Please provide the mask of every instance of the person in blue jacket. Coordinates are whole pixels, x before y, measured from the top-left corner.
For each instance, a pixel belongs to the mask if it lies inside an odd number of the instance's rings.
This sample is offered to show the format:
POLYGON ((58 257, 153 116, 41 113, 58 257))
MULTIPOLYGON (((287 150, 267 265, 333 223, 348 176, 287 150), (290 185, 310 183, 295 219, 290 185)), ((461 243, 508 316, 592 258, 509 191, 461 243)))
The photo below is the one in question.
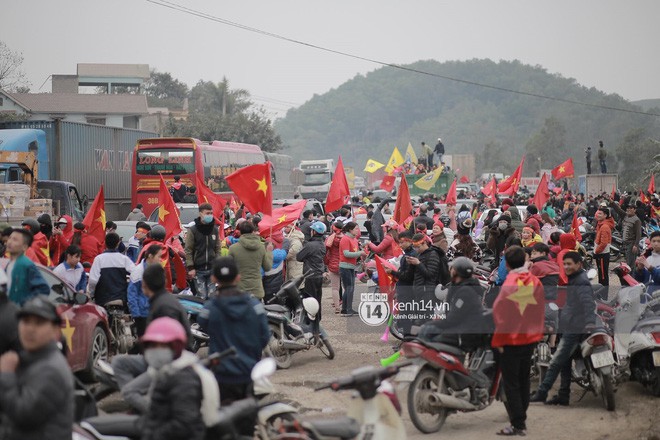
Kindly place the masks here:
POLYGON ((648 283, 648 287, 647 294, 653 294, 656 290, 660 290, 660 231, 654 231, 650 236, 650 245, 651 251, 650 255, 642 256, 638 257, 635 262, 635 268, 633 272, 633 275, 636 280, 644 283, 648 283))
POLYGON ((262 352, 268 343, 271 336, 264 305, 248 293, 240 291, 237 286, 241 278, 235 260, 231 257, 220 257, 213 262, 212 279, 218 285, 215 296, 207 302, 198 316, 197 321, 203 331, 209 335, 209 354, 223 351, 233 346, 238 351, 236 356, 223 361, 213 370, 219 385, 222 407, 234 401, 248 397, 252 387, 251 370, 262 357, 262 352))
POLYGON ((130 274, 130 280, 127 291, 127 300, 129 311, 135 323, 137 336, 141 338, 146 329, 147 320, 150 305, 148 297, 144 293, 142 287, 142 279, 145 268, 149 265, 160 264, 163 252, 163 247, 157 244, 148 247, 144 254, 142 262, 137 265, 135 270, 130 274))

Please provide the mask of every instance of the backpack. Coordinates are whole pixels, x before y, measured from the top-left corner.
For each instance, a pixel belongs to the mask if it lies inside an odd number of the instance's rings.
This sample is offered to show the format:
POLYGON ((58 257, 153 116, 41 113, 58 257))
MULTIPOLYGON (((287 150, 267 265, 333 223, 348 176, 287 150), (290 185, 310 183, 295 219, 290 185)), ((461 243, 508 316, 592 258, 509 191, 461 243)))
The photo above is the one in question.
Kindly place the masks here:
POLYGON ((440 248, 432 244, 431 248, 438 254, 439 260, 439 270, 436 276, 436 285, 440 284, 444 285, 450 282, 450 278, 448 262, 448 259, 445 252, 440 248))

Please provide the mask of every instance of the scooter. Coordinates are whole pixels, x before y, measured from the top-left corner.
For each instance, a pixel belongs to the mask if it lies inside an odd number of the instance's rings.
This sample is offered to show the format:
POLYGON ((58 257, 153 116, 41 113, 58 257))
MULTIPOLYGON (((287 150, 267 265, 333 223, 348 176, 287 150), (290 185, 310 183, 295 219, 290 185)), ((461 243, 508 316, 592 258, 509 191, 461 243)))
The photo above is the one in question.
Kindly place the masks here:
POLYGON ((188 316, 188 319, 191 325, 190 328, 193 339, 191 350, 192 352, 197 353, 201 347, 209 346, 209 338, 208 334, 202 331, 199 325, 196 321, 199 314, 204 307, 206 301, 203 299, 192 295, 182 294, 175 295, 185 310, 188 316))
POLYGON ((414 360, 414 364, 402 370, 397 378, 398 382, 411 381, 408 391, 408 412, 415 427, 423 433, 434 433, 441 429, 450 413, 458 411, 477 411, 486 408, 496 399, 503 400, 503 393, 500 388, 501 372, 496 366, 493 350, 489 347, 479 348, 470 355, 469 366, 463 366, 467 353, 459 348, 447 344, 415 340, 410 342, 404 342, 400 350, 406 358, 414 360))
POLYGON ((317 347, 329 359, 335 358, 335 353, 326 333, 317 320, 317 316, 319 309, 319 303, 315 298, 302 296, 298 288, 309 274, 304 274, 303 276, 285 283, 282 287, 265 306, 270 329, 272 334, 269 342, 264 351, 265 355, 273 358, 280 369, 290 368, 292 353, 317 347))

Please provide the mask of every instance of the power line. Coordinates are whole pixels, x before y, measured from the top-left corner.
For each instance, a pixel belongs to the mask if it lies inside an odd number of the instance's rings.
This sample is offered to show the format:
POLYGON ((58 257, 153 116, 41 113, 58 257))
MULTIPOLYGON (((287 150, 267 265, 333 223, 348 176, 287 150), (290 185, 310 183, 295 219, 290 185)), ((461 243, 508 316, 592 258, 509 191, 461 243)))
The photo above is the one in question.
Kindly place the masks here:
POLYGON ((322 51, 405 71, 474 86, 525 96, 601 109, 637 114, 648 116, 660 116, 660 114, 590 103, 517 90, 461 79, 404 66, 357 55, 298 40, 238 23, 209 14, 190 8, 178 4, 167 0, 146 0, 147 2, 198 17, 244 30, 322 51))

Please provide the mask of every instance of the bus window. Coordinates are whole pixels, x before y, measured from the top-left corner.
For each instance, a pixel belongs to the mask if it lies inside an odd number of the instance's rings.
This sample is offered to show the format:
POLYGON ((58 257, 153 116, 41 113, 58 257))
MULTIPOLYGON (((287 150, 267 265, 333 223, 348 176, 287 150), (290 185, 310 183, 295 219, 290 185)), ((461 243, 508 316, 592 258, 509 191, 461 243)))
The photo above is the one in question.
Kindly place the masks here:
POLYGON ((182 175, 194 173, 195 169, 193 154, 193 150, 162 149, 164 150, 139 150, 137 154, 137 161, 135 168, 137 174, 146 175, 157 175, 161 173, 176 175, 182 174, 182 175))

